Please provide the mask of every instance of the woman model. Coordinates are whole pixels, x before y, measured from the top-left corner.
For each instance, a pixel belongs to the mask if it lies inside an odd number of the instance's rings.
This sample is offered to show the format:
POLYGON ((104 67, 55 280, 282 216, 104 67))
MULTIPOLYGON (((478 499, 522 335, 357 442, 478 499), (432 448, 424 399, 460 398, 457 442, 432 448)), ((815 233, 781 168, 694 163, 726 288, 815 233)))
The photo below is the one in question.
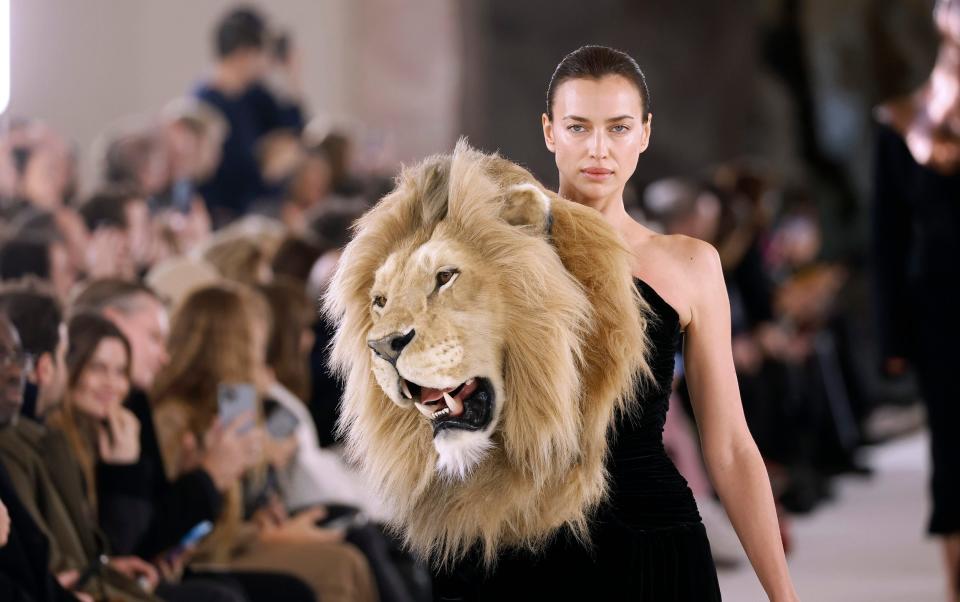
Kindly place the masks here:
POLYGON ((960 421, 960 383, 955 374, 960 355, 955 342, 960 333, 956 301, 960 293, 957 277, 958 235, 960 228, 960 0, 940 0, 934 13, 942 41, 930 79, 914 94, 882 104, 877 111, 879 126, 874 181, 873 231, 884 371, 893 377, 902 374, 910 363, 914 366, 927 412, 932 454, 932 509, 927 532, 941 538, 950 601, 960 602, 960 439, 956 435, 956 426, 960 421))
POLYGON ((662 602, 721 600, 718 581, 706 534, 691 491, 664 451, 662 433, 673 374, 675 353, 682 332, 686 372, 709 474, 769 598, 777 602, 798 600, 788 573, 767 473, 745 422, 732 359, 729 304, 717 252, 711 245, 689 237, 660 235, 631 219, 624 208, 623 191, 650 139, 652 117, 644 76, 634 60, 623 52, 591 45, 571 53, 560 62, 547 89, 547 112, 541 117, 546 147, 555 154, 560 178, 559 195, 599 210, 609 224, 617 230, 634 255, 632 270, 638 287, 656 315, 650 322, 651 355, 648 359, 656 380, 642 389, 642 419, 622 418, 611 429, 607 467, 610 477, 609 497, 593 519, 589 545, 560 532, 541 554, 502 553, 493 572, 484 576, 462 564, 434 581, 438 599, 514 599, 527 592, 562 600, 590 594, 593 599, 662 602))

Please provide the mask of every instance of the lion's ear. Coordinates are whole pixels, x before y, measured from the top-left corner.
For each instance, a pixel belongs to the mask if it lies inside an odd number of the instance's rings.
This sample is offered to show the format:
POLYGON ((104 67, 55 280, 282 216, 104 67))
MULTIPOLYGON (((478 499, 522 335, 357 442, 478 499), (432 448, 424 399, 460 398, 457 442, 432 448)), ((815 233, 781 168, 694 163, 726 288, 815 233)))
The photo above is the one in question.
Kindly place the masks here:
POLYGON ((505 191, 500 217, 509 224, 519 226, 531 226, 537 231, 549 234, 552 223, 551 200, 548 194, 535 184, 525 183, 512 186, 505 191))

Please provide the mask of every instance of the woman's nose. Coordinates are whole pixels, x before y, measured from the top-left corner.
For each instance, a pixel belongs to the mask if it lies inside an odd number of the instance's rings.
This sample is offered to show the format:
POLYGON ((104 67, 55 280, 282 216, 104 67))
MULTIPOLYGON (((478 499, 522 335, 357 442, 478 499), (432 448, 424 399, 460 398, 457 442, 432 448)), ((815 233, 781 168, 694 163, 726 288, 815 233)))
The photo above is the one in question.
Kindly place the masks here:
POLYGON ((602 129, 598 129, 594 134, 591 140, 590 151, 591 157, 599 159, 606 158, 607 154, 607 147, 605 133, 602 129))

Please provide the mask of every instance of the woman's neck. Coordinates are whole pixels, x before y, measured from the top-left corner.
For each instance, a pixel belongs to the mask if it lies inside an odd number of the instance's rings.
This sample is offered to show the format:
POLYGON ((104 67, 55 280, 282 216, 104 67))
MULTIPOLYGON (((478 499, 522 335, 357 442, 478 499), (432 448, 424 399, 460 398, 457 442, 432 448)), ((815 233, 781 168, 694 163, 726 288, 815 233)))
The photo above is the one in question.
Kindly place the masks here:
POLYGON ((634 222, 625 209, 622 194, 622 189, 607 197, 588 197, 582 194, 574 187, 567 184, 561 179, 558 194, 565 198, 599 211, 606 222, 623 235, 634 222))

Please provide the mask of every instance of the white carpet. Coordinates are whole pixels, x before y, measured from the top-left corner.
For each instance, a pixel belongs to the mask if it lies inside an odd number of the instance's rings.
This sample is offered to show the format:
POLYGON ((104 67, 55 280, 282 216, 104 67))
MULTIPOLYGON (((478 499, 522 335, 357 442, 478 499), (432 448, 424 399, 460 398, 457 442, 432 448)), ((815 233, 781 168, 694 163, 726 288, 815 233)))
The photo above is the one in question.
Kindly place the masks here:
MULTIPOLYGON (((939 548, 924 532, 928 509, 927 493, 928 455, 927 438, 923 435, 915 435, 875 449, 866 459, 875 472, 872 478, 845 477, 835 482, 835 499, 817 508, 811 516, 793 519, 794 552, 787 561, 803 602, 939 602, 945 599, 939 548)), ((736 569, 720 572, 720 582, 724 600, 730 602, 759 602, 767 600, 749 564, 736 569)))

